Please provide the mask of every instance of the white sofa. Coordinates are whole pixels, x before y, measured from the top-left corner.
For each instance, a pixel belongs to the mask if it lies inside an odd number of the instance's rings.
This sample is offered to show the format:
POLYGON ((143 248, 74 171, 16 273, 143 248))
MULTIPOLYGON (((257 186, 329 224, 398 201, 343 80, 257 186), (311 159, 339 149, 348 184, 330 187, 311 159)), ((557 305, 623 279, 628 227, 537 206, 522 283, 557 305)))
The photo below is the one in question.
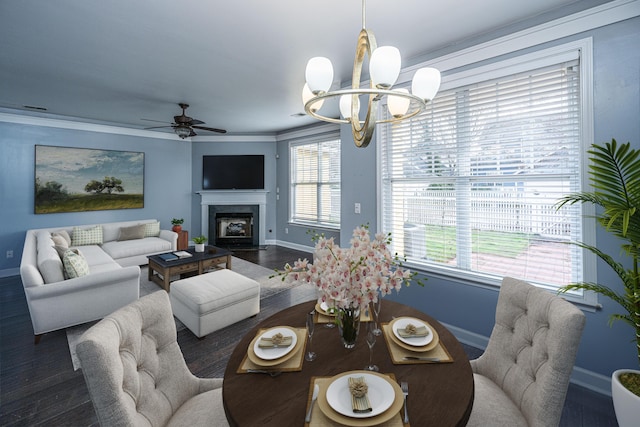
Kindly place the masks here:
POLYGON ((21 277, 32 321, 36 344, 44 333, 100 319, 139 298, 140 265, 148 264, 147 255, 177 250, 177 234, 169 230, 160 230, 158 220, 144 220, 27 230, 20 268, 21 277), (56 250, 54 239, 58 242, 64 230, 72 239, 69 249, 77 249, 89 270, 81 273, 79 277, 67 278, 68 271, 61 257, 64 249, 56 250), (78 237, 88 230, 101 232, 101 242, 94 241, 88 244, 72 240, 75 229, 78 237), (141 238, 126 236, 125 231, 137 228, 144 224, 146 236, 141 238))

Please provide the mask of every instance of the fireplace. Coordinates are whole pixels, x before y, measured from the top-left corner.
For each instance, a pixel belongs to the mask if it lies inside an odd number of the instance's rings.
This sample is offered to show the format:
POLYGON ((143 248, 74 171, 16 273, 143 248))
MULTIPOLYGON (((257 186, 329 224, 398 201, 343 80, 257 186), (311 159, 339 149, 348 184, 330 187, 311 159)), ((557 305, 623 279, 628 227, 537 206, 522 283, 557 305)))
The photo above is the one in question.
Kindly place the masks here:
POLYGON ((252 213, 230 213, 218 212, 215 217, 216 225, 216 240, 215 245, 223 247, 228 246, 248 246, 253 244, 253 229, 254 225, 252 213))
POLYGON ((223 247, 259 247, 259 206, 255 205, 209 205, 209 241, 216 246, 223 247))
POLYGON ((267 228, 266 219, 267 215, 266 210, 267 197, 268 191, 262 190, 217 190, 215 191, 199 191, 198 193, 201 197, 201 230, 203 235, 207 236, 210 244, 215 244, 217 235, 215 216, 216 212, 229 213, 242 213, 253 212, 253 228, 252 232, 253 238, 251 245, 255 247, 259 247, 266 244, 266 232, 267 228))

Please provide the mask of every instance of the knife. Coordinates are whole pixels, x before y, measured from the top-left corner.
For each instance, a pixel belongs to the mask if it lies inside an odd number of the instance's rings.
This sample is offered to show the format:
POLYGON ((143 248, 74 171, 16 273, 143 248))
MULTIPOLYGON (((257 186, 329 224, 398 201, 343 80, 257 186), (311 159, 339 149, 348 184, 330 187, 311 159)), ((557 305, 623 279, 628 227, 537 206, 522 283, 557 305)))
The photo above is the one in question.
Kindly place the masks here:
POLYGON ((308 423, 310 422, 313 408, 315 402, 318 396, 319 392, 319 386, 320 385, 316 384, 313 391, 311 403, 308 411, 305 418, 305 422, 308 423))
POLYGON ((436 357, 430 357, 410 356, 406 356, 402 358, 404 359, 402 360, 416 360, 434 362, 439 362, 441 361, 440 358, 436 357))

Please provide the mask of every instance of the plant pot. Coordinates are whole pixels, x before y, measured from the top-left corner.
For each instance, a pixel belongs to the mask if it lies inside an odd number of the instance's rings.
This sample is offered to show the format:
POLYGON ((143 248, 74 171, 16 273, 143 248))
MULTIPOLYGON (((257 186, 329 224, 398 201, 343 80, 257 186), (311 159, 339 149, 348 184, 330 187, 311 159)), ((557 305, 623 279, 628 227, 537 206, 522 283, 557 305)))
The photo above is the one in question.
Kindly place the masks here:
POLYGON ((344 347, 348 349, 355 347, 359 332, 360 324, 360 307, 350 307, 348 308, 342 308, 338 310, 337 321, 338 319, 338 330, 344 347))
POLYGON ((205 248, 205 244, 204 243, 198 244, 196 242, 195 247, 195 252, 204 252, 205 248))
POLYGON ((182 229, 182 226, 180 225, 173 225, 172 230, 173 231, 177 233, 180 233, 182 229))
POLYGON ((637 396, 622 385, 619 379, 619 375, 626 373, 635 373, 640 375, 640 370, 622 369, 620 370, 616 370, 612 375, 612 396, 616 417, 620 427, 633 427, 638 425, 638 417, 640 413, 640 396, 637 396))

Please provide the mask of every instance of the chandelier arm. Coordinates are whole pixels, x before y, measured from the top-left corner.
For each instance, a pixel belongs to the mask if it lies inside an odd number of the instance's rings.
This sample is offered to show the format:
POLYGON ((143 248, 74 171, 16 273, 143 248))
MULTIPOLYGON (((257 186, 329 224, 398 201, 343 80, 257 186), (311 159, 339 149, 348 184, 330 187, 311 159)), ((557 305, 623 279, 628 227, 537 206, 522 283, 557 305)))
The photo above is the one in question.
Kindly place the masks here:
MULTIPOLYGON (((374 100, 390 96, 396 96, 410 99, 413 108, 403 115, 373 122, 378 124, 397 122, 413 117, 425 110, 428 101, 410 93, 402 92, 396 92, 392 90, 378 89, 344 89, 321 93, 308 100, 305 104, 305 112, 315 118, 323 121, 340 124, 348 124, 352 122, 352 119, 338 119, 324 116, 315 111, 310 110, 317 101, 333 98, 338 98, 343 95, 350 95, 354 96, 363 95, 367 95, 374 100)), ((365 123, 365 121, 357 121, 360 126, 365 123)))

